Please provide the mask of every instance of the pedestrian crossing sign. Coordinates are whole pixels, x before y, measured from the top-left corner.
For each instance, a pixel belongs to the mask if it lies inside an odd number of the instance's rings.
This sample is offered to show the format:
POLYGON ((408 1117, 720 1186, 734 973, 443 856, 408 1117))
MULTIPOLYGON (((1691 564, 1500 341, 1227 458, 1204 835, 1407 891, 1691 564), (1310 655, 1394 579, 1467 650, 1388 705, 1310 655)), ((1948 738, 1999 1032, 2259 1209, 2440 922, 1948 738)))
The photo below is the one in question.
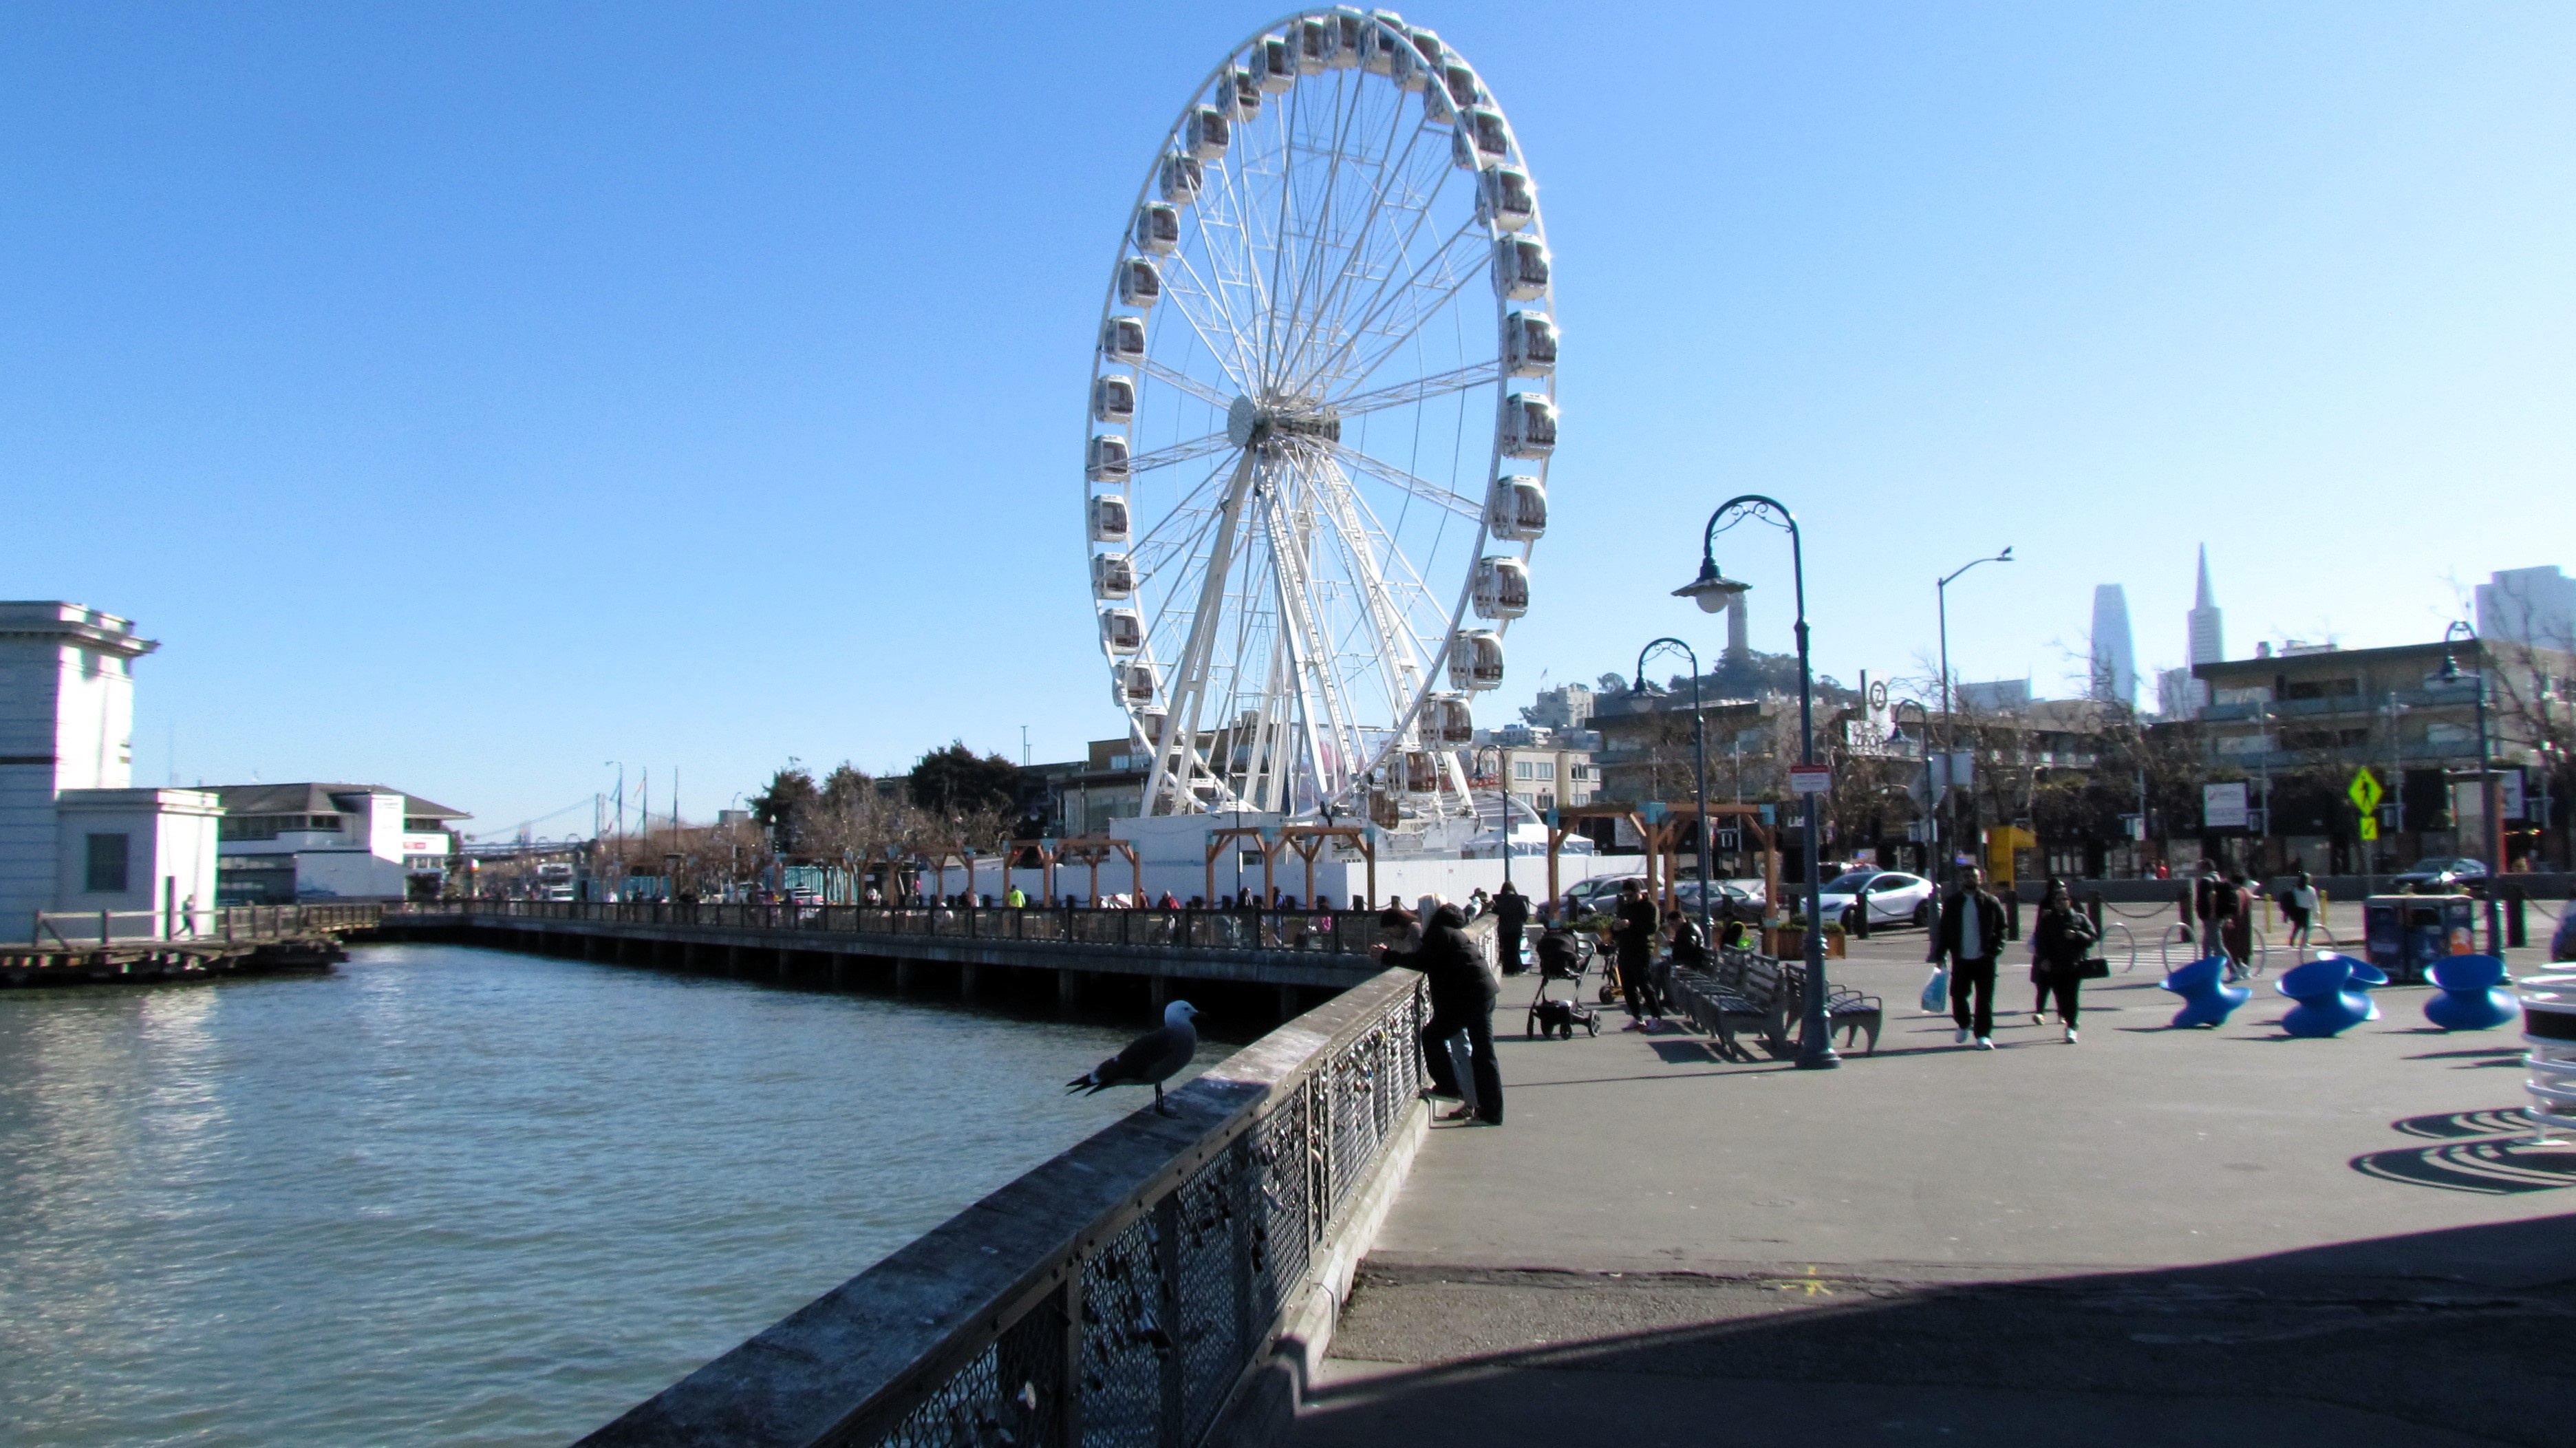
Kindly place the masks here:
MULTIPOLYGON (((2385 794, 2378 780, 2367 767, 2357 769, 2348 791, 2348 796, 2365 816, 2371 815, 2385 794)), ((2375 838, 2375 821, 2366 821, 2363 839, 2375 838)))

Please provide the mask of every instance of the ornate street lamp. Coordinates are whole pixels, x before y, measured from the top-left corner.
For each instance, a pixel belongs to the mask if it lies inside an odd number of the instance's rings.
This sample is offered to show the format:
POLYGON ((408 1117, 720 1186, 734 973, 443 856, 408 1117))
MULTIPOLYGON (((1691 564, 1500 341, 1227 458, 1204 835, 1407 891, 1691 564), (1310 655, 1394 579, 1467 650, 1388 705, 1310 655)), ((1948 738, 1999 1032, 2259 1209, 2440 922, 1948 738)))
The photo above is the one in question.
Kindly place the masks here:
POLYGON ((2498 897, 2505 866, 2496 794, 2492 786, 2491 749, 2486 702, 2487 652, 2471 624, 2457 620, 2447 627, 2444 638, 2445 654, 2439 675, 2446 684, 2457 684, 2464 676, 2450 647, 2456 639, 2464 637, 2480 649, 2480 667, 2473 676, 2476 690, 2475 715, 2479 746, 2478 777, 2481 825, 2481 852, 2488 856, 2489 877, 2483 893, 2488 953, 2504 958, 2498 897))
POLYGON ((1697 832, 1698 922, 1702 947, 1714 946, 1709 905, 1712 891, 1706 783, 1707 774, 1702 703, 1701 670, 1694 651, 1684 642, 1668 636, 1650 641, 1638 654, 1635 678, 1641 691, 1644 686, 1646 660, 1654 652, 1679 650, 1690 664, 1694 729, 1695 798, 1697 807, 1697 832))
MULTIPOLYGON (((1811 767, 1816 761, 1809 628, 1804 609, 1802 537, 1793 515, 1781 502, 1763 495, 1738 495, 1712 513, 1704 531, 1703 560, 1696 578, 1673 594, 1694 600, 1704 612, 1717 613, 1751 585, 1723 576, 1714 560, 1714 537, 1732 517, 1771 514, 1790 536, 1796 616, 1794 630, 1799 666, 1801 717, 1801 763, 1811 767)), ((1821 839, 1815 793, 1802 793, 1805 904, 1805 986, 1797 1067, 1804 1069, 1829 1069, 1840 1065, 1829 1039, 1820 874, 1821 839)))

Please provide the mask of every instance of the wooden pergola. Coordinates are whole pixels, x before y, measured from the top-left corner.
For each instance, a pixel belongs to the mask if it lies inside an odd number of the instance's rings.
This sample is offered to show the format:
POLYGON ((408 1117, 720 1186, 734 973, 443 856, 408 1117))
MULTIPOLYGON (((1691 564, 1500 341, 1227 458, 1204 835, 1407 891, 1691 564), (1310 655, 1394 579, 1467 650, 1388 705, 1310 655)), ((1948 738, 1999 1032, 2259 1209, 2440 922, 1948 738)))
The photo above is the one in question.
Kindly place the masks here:
POLYGON ((1006 896, 1010 886, 1010 873, 1024 853, 1036 855, 1042 874, 1042 899, 1051 904, 1055 897, 1056 842, 1044 838, 1010 841, 1002 854, 1002 889, 1006 896))
MULTIPOLYGON (((1650 894, 1662 900, 1667 911, 1678 907, 1674 887, 1677 868, 1677 855, 1685 821, 1697 822, 1701 811, 1695 803, 1667 807, 1655 821, 1646 819, 1643 805, 1611 804, 1586 806, 1557 811, 1557 823, 1549 825, 1548 883, 1550 903, 1560 900, 1559 860, 1562 841, 1574 831, 1565 826, 1575 820, 1605 818, 1627 820, 1643 840, 1645 868, 1650 894)), ((1751 831, 1765 856, 1766 910, 1777 903, 1780 883, 1780 857, 1772 827, 1762 822, 1758 804, 1709 804, 1706 815, 1713 821, 1732 818, 1751 831)))
POLYGON ((1260 847, 1263 859, 1263 903, 1275 898, 1276 869, 1281 849, 1293 850, 1304 863, 1306 892, 1302 898, 1311 908, 1315 897, 1315 869, 1319 853, 1328 840, 1349 839, 1360 850, 1366 865, 1366 898, 1374 903, 1376 878, 1374 846, 1365 827, 1350 825, 1301 824, 1276 827, 1234 826, 1211 829, 1206 840, 1206 900, 1215 900, 1214 867, 1228 840, 1251 839, 1260 847))
POLYGON ((1104 835, 1068 838, 1056 842, 1053 848, 1054 859, 1060 863, 1087 865, 1089 873, 1089 904, 1096 909, 1100 900, 1098 875, 1101 865, 1114 856, 1123 855, 1130 865, 1133 885, 1132 903, 1139 907, 1144 905, 1140 859, 1131 842, 1104 835))

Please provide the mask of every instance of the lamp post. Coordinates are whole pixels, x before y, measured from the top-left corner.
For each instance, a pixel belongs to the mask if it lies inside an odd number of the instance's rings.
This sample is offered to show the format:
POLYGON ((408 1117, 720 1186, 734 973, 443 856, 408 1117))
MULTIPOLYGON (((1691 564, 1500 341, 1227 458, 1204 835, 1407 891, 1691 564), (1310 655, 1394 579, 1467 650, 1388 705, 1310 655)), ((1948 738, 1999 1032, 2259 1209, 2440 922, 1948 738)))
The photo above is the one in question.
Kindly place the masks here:
POLYGON ((2488 953, 2503 958, 2497 879, 2504 871, 2503 851, 2490 765, 2491 748, 2486 705, 2487 652, 2472 625, 2464 621, 2455 621, 2446 628, 2441 676, 2446 683, 2458 683, 2464 676, 2450 647, 2455 639, 2464 637, 2479 648, 2479 667, 2475 674, 2475 714, 2479 748, 2478 781, 2480 804, 2481 851, 2488 856, 2489 879, 2483 894, 2488 953))
POLYGON ((1515 825, 1512 797, 1508 772, 1510 766, 1509 751, 1499 744, 1487 744, 1471 748, 1471 776, 1473 772, 1472 763, 1490 753, 1494 760, 1493 778, 1498 794, 1502 836, 1501 848, 1505 885, 1513 884, 1512 860, 1515 825))
MULTIPOLYGON (((1944 753, 1955 753, 1955 727, 1953 719, 1952 679, 1947 644, 1946 617, 1946 588, 1966 572, 1986 562, 2012 562, 2013 549, 2009 545, 1996 554, 1975 559, 1937 580, 1936 587, 1941 677, 1944 753)), ((1939 860, 1940 872, 1933 877, 1938 882, 1950 872, 1947 858, 1939 860)), ((1946 804, 1949 769, 1945 763, 1941 804, 1946 804)), ((1933 832, 1938 842, 1940 809, 1935 811, 1933 832)))
POLYGON ((1891 741, 1902 734, 1898 711, 1909 706, 1916 710, 1921 728, 1921 744, 1926 782, 1925 811, 1923 825, 1926 868, 1923 873, 1927 879, 1936 878, 1933 870, 1928 867, 1933 863, 1932 839, 1936 831, 1934 812, 1937 802, 1932 766, 1930 711, 1919 701, 1906 699, 1896 701, 1890 705, 1892 728, 1891 741))
POLYGON ((1711 891, 1710 878, 1709 826, 1707 812, 1707 772, 1702 705, 1701 671, 1694 649, 1675 637, 1662 637, 1647 643, 1638 654, 1636 676, 1642 688, 1647 658, 1658 650, 1682 652, 1690 663, 1694 728, 1694 773, 1697 842, 1698 924, 1703 947, 1713 942, 1709 907, 1711 891))
MULTIPOLYGON (((1718 613, 1751 585, 1724 577, 1713 560, 1714 539, 1722 524, 1741 510, 1749 517, 1769 512, 1790 536, 1796 616, 1794 631, 1799 662, 1802 765, 1814 765, 1813 694, 1809 629, 1804 610, 1803 551, 1800 531, 1792 513, 1774 498, 1748 494, 1730 499, 1711 514, 1703 534, 1703 559, 1696 579, 1673 593, 1692 600, 1705 612, 1718 613)), ((1802 1069, 1831 1069, 1840 1064, 1828 1037, 1824 940, 1821 916, 1820 843, 1816 794, 1802 792, 1804 863, 1807 929, 1803 932, 1806 970, 1800 1044, 1796 1065, 1802 1069)))

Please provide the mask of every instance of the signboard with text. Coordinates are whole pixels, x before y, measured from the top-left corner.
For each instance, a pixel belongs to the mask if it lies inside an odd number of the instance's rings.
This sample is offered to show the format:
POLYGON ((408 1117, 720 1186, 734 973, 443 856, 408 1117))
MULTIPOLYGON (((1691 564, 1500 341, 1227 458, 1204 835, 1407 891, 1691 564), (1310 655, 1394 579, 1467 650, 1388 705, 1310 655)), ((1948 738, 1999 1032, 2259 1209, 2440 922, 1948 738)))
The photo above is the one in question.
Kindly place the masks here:
POLYGON ((2241 782, 2204 784, 2204 828, 2210 830, 2234 830, 2247 828, 2248 822, 2247 786, 2241 782))

